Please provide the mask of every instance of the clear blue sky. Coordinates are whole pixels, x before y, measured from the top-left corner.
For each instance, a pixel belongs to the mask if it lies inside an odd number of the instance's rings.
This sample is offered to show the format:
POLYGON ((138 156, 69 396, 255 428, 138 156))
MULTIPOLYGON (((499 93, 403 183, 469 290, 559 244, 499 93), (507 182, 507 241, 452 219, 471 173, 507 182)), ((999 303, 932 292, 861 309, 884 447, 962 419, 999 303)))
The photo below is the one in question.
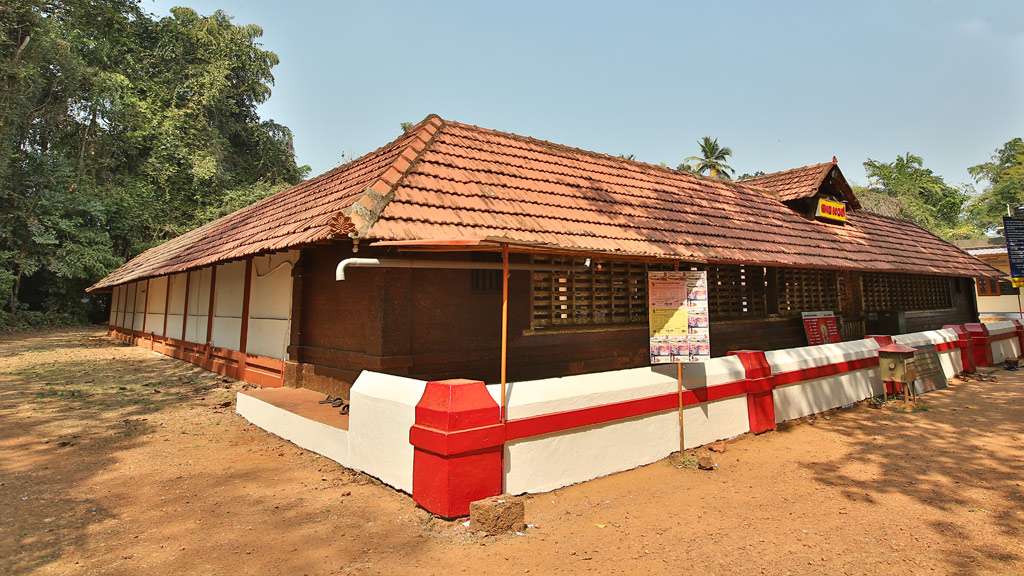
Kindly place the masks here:
POLYGON ((417 121, 430 114, 607 153, 634 153, 642 161, 675 163, 696 151, 695 139, 710 134, 732 148, 737 172, 770 171, 838 158, 849 179, 862 184, 864 159, 890 160, 908 150, 924 157, 927 164, 951 183, 969 182, 965 167, 986 160, 995 148, 1014 136, 1024 136, 1024 2, 905 1, 849 2, 531 2, 343 2, 225 0, 143 1, 146 10, 162 16, 173 5, 188 5, 205 14, 221 7, 240 23, 258 23, 264 30, 263 45, 280 56, 273 95, 260 112, 294 130, 298 159, 318 173, 335 166, 342 153, 360 155, 396 137, 401 121, 417 121))

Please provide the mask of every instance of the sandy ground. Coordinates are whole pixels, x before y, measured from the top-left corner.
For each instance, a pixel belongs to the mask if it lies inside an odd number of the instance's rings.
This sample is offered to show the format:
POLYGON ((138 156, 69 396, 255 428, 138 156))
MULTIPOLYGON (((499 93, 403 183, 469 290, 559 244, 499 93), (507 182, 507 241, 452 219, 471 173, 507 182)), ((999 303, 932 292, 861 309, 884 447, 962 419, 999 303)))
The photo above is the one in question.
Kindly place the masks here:
POLYGON ((0 339, 0 574, 446 574, 923 574, 1018 574, 1024 572, 1024 381, 1023 372, 999 372, 997 382, 967 382, 927 396, 927 410, 904 414, 862 406, 777 432, 731 441, 713 473, 677 467, 669 460, 527 500, 527 521, 536 525, 522 536, 479 537, 459 524, 433 520, 406 496, 256 429, 234 414, 230 402, 240 386, 147 350, 115 344, 95 329, 30 334, 0 339))

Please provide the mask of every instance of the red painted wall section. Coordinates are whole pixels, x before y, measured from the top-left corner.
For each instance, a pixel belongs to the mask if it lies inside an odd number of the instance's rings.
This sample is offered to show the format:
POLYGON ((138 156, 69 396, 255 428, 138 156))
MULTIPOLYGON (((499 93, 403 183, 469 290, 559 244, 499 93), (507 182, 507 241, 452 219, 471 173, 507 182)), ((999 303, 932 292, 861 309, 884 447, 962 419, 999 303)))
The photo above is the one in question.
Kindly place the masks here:
POLYGON ((961 357, 962 371, 966 373, 971 373, 975 372, 975 367, 971 350, 969 335, 964 326, 956 324, 947 324, 942 327, 951 329, 957 333, 958 339, 956 343, 961 352, 961 357))
POLYGON ((738 351, 729 351, 729 355, 737 356, 745 369, 749 425, 752 433, 759 434, 776 428, 775 423, 774 400, 772 390, 771 368, 763 351, 742 350, 738 351))
POLYGON ((972 359, 976 367, 984 367, 992 365, 992 355, 987 327, 981 323, 968 323, 964 325, 969 337, 972 359))
POLYGON ((423 508, 442 517, 453 518, 468 515, 470 502, 501 494, 503 490, 503 454, 505 438, 504 427, 500 420, 500 408, 488 392, 482 381, 457 379, 428 382, 416 409, 416 421, 410 430, 410 442, 414 447, 413 470, 413 498, 423 508))

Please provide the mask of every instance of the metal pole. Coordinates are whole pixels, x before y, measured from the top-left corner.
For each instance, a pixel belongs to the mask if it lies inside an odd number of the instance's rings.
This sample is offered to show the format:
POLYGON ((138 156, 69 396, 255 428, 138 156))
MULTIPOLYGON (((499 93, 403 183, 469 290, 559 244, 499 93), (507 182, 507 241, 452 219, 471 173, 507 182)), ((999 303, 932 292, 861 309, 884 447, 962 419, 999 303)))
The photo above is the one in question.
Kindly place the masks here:
MULTIPOLYGON (((684 390, 683 385, 684 365, 681 363, 677 363, 677 382, 678 404, 679 436, 679 449, 681 453, 685 450, 684 438, 684 401, 683 394, 684 390)), ((677 260, 674 264, 674 271, 679 271, 679 264, 677 260)))
POLYGON ((509 262, 509 248, 507 244, 502 244, 502 289, 501 334, 501 351, 500 384, 501 403, 500 416, 503 423, 507 421, 507 404, 506 397, 507 375, 507 351, 508 329, 508 298, 509 262))
POLYGON ((684 365, 681 363, 677 363, 677 378, 678 400, 679 439, 680 453, 684 450, 685 446, 684 441, 684 412, 683 385, 684 365))

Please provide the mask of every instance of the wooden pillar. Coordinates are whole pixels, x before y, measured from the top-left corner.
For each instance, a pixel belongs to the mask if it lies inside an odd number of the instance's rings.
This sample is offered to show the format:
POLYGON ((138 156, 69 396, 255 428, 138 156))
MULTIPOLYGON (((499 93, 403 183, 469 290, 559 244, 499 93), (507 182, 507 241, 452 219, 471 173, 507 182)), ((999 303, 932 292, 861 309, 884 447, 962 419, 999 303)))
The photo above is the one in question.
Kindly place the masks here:
POLYGON ((144 305, 144 313, 142 331, 141 331, 145 336, 147 324, 148 318, 148 308, 149 292, 150 280, 146 278, 146 287, 144 305))
POLYGON ((501 341, 500 386, 501 401, 500 408, 500 418, 503 423, 507 420, 507 402, 506 398, 507 376, 507 351, 508 329, 508 316, 509 248, 507 244, 502 244, 502 297, 501 320, 501 341))
POLYGON ((162 333, 162 337, 165 342, 168 338, 167 331, 167 319, 169 311, 169 300, 171 289, 171 275, 167 275, 165 290, 165 303, 163 324, 162 333))
POLYGON ((302 331, 303 287, 304 261, 300 253, 299 259, 292 268, 292 287, 289 344, 287 348, 287 359, 292 362, 301 362, 302 331))
POLYGON ((205 344, 206 355, 209 359, 214 317, 215 296, 216 282, 216 264, 211 266, 211 276, 208 307, 208 319, 205 344))
POLYGON ((190 294, 189 295, 190 287, 190 281, 191 271, 186 271, 186 282, 184 298, 185 298, 183 307, 181 336, 180 340, 184 343, 186 340, 189 304, 190 294))
POLYGON ((246 260, 243 290, 242 316, 240 326, 239 352, 241 353, 238 378, 244 380, 246 369, 246 357, 249 315, 253 261, 251 257, 246 260))
POLYGON ((121 320, 120 327, 122 331, 127 329, 126 323, 127 307, 127 290, 130 284, 126 284, 122 285, 122 301, 121 320))

